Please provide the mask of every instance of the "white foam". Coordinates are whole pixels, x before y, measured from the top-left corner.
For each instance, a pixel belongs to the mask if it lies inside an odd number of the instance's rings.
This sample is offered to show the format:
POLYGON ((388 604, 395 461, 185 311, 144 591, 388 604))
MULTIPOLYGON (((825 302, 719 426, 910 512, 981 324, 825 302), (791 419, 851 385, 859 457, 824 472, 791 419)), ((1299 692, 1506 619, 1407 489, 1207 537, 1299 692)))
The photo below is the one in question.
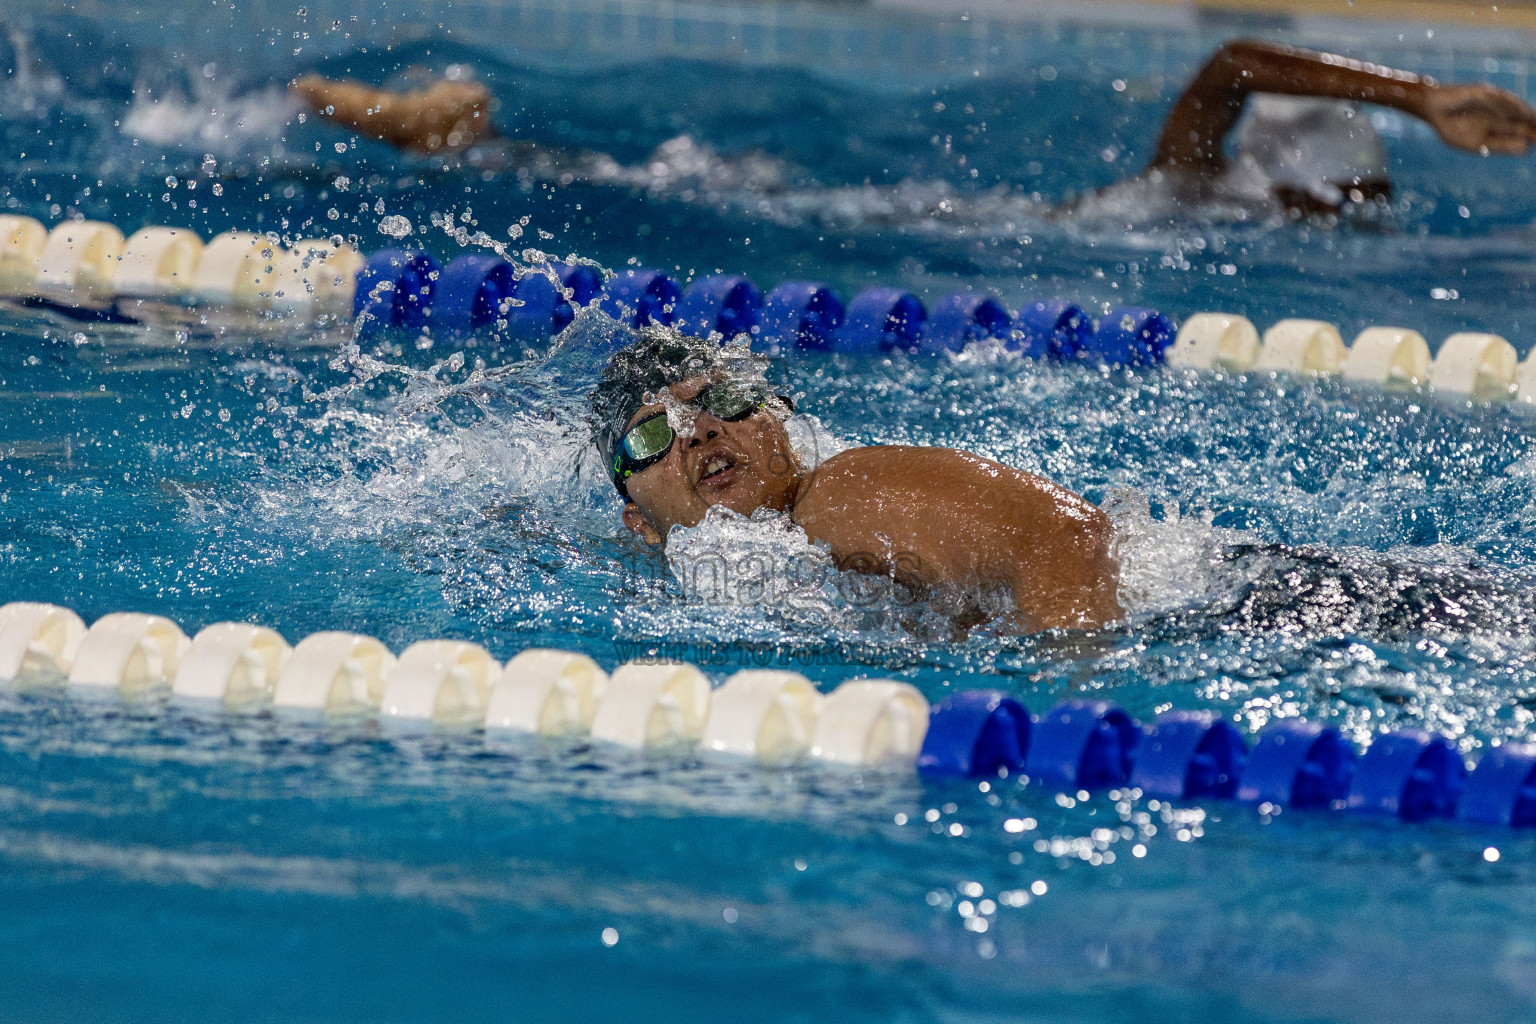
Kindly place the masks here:
POLYGON ((589 169, 592 180, 631 185, 661 195, 677 195, 690 190, 710 194, 740 190, 761 193, 780 191, 785 188, 793 172, 789 164, 759 151, 725 158, 707 144, 702 144, 685 134, 664 142, 640 165, 624 166, 606 158, 589 169))
POLYGON ((51 108, 66 98, 67 86, 64 78, 38 58, 34 51, 30 34, 18 27, 6 26, 5 33, 15 55, 10 75, 0 81, 0 108, 9 117, 25 116, 36 117, 46 116, 51 108))
POLYGON ((804 611, 830 613, 837 598, 831 579, 835 572, 828 550, 810 541, 805 532, 786 514, 761 507, 749 518, 717 505, 694 527, 675 526, 668 535, 666 549, 668 565, 682 589, 683 600, 692 605, 721 609, 752 609, 756 615, 765 610, 804 611))
POLYGON ((817 416, 806 413, 795 413, 785 419, 784 425, 794 457, 803 471, 811 471, 833 456, 849 448, 850 444, 828 431, 817 416))
POLYGON ((1103 506, 1114 527, 1114 552, 1120 568, 1118 599, 1132 620, 1185 607, 1203 600, 1232 578, 1233 572, 1222 559, 1222 551, 1233 542, 1249 538, 1237 531, 1216 527, 1201 519, 1180 517, 1176 513, 1162 521, 1153 520, 1145 494, 1131 489, 1121 489, 1111 493, 1103 506))
POLYGON ((127 136, 164 146, 177 146, 226 156, 246 152, 255 144, 279 143, 302 110, 301 105, 278 84, 240 94, 224 81, 195 78, 191 96, 174 86, 156 89, 143 82, 136 84, 130 107, 122 119, 121 131, 127 136))

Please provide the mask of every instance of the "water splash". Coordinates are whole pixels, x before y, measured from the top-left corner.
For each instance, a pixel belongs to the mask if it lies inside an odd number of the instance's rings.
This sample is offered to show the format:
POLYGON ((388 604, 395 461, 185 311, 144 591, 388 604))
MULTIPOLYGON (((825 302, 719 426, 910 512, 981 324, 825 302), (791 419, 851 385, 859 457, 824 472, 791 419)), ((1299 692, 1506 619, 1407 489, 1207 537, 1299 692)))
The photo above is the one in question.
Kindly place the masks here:
POLYGON ((222 159, 271 150, 286 140, 304 109, 277 83, 254 90, 244 90, 225 80, 192 75, 190 91, 170 83, 157 87, 142 79, 135 87, 132 101, 122 120, 122 134, 159 145, 212 154, 222 159))

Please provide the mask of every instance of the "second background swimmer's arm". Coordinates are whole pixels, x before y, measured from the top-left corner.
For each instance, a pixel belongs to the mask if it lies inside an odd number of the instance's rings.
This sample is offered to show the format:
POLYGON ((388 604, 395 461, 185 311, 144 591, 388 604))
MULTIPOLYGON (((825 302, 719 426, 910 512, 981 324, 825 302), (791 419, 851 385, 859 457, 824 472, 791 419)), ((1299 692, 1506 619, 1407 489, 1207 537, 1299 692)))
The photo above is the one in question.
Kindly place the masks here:
POLYGON ((1248 94, 1260 92, 1354 100, 1391 106, 1428 121, 1446 143, 1466 149, 1521 155, 1536 138, 1536 112, 1510 93, 1485 84, 1442 86, 1425 76, 1334 55, 1252 41, 1234 41, 1218 50, 1184 90, 1167 118, 1149 167, 1215 174, 1224 168, 1223 140, 1240 118, 1248 94))

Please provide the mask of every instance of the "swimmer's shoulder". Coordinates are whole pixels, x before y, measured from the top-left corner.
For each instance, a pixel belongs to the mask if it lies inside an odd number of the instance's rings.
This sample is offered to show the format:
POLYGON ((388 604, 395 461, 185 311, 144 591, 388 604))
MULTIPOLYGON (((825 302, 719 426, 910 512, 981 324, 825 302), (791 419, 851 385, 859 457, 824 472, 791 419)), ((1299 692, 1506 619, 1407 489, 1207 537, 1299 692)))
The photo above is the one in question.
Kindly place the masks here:
POLYGON ((825 529, 838 520, 890 521, 892 516, 926 518, 942 508, 945 514, 996 522, 1054 520, 1060 517, 1098 524, 1107 520, 1102 511, 1072 491, 1048 479, 963 450, 925 446, 887 445, 850 449, 826 460, 800 484, 793 507, 793 519, 809 532, 818 525, 825 529))
POLYGON ((852 480, 863 484, 878 483, 905 484, 924 489, 933 484, 956 478, 995 479, 1000 473, 1015 474, 1021 473, 992 460, 964 450, 937 446, 896 445, 892 444, 851 448, 829 458, 820 464, 812 475, 813 480, 829 484, 852 480))
POLYGON ((848 449, 826 460, 805 478, 796 494, 794 518, 806 527, 829 515, 839 515, 864 506, 883 506, 890 502, 919 502, 938 495, 987 486, 1002 476, 1015 476, 1018 472, 977 455, 952 448, 902 445, 879 445, 848 449))

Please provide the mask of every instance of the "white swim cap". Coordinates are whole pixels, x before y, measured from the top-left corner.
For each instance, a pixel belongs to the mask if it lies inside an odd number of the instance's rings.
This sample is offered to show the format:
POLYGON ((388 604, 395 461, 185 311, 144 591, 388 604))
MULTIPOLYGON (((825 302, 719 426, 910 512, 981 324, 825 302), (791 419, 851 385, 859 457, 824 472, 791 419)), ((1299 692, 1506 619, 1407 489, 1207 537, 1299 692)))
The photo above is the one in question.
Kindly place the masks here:
POLYGON ((1363 181, 1389 181, 1388 153, 1369 121, 1354 102, 1271 94, 1251 95, 1236 137, 1238 160, 1256 167, 1274 184, 1297 188, 1332 206, 1343 202, 1343 189, 1363 181))

